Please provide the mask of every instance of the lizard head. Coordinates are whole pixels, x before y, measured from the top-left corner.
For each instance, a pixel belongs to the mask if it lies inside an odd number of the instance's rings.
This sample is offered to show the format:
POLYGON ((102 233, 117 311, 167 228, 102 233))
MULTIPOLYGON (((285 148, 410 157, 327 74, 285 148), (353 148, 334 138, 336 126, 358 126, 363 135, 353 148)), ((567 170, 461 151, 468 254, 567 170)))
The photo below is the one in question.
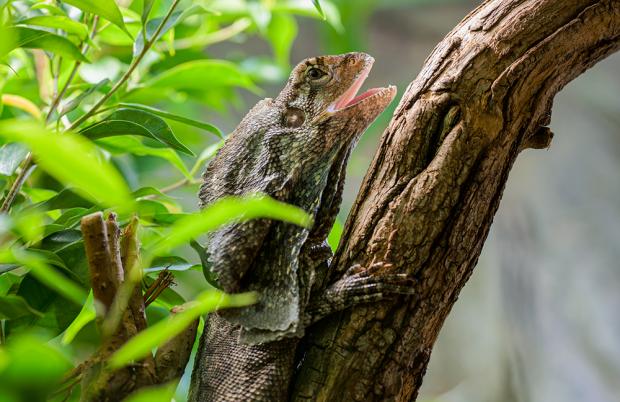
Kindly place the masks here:
POLYGON ((393 86, 370 89, 358 95, 357 94, 371 70, 374 60, 370 55, 358 52, 339 55, 322 56, 305 59, 294 68, 285 87, 275 101, 283 111, 282 120, 283 126, 306 128, 320 136, 325 145, 329 147, 353 140, 356 135, 361 134, 364 130, 387 106, 395 96, 397 89, 393 86))

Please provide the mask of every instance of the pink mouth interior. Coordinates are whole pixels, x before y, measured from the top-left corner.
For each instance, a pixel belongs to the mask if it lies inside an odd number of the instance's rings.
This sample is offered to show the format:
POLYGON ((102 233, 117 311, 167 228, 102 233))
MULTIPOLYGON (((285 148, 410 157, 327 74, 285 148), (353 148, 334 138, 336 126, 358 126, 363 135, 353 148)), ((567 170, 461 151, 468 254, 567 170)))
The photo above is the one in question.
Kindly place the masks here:
POLYGON ((373 88, 366 91, 361 94, 356 96, 357 93, 363 84, 368 75, 371 68, 370 64, 361 71, 359 75, 350 87, 334 102, 330 108, 331 111, 334 111, 343 109, 353 105, 379 92, 383 88, 373 88))
POLYGON ((356 96, 347 103, 344 107, 352 106, 353 105, 363 100, 364 99, 369 97, 375 94, 381 90, 383 88, 373 88, 366 91, 361 94, 356 96))

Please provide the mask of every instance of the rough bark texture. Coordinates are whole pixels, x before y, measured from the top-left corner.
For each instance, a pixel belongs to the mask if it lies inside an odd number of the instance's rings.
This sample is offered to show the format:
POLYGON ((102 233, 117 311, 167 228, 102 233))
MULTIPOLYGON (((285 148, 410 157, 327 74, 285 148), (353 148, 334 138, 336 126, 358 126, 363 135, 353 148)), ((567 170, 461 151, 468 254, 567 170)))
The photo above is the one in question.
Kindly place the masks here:
POLYGON ((521 149, 548 147, 552 134, 548 128, 553 97, 565 85, 597 62, 620 48, 620 0, 494 0, 485 2, 464 19, 432 52, 418 77, 407 89, 382 140, 347 222, 335 260, 332 280, 342 275, 342 270, 356 263, 367 266, 373 261, 388 262, 415 279, 416 295, 388 302, 356 308, 325 320, 310 329, 292 391, 292 400, 343 401, 415 401, 437 335, 446 317, 475 266, 499 203, 510 170, 521 149))

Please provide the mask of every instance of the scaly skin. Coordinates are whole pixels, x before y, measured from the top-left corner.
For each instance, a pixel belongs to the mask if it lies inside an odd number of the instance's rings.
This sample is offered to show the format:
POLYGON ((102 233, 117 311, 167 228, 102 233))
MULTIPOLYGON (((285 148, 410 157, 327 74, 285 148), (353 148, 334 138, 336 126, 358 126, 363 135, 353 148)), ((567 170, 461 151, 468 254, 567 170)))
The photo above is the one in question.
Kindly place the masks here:
POLYGON ((254 291, 259 294, 259 302, 253 306, 220 312, 209 317, 201 340, 192 378, 189 401, 283 401, 287 399, 297 345, 306 327, 324 316, 359 303, 380 300, 387 294, 409 293, 405 277, 374 272, 387 266, 380 263, 367 270, 355 266, 340 280, 332 284, 324 284, 331 254, 325 240, 339 210, 348 156, 363 132, 390 103, 396 92, 394 87, 375 88, 353 99, 370 70, 374 59, 364 53, 349 53, 344 55, 316 57, 304 60, 293 71, 286 86, 276 98, 262 100, 247 114, 206 169, 200 196, 203 207, 227 195, 241 195, 260 192, 304 209, 315 218, 312 228, 304 228, 288 223, 263 219, 230 224, 209 235, 206 247, 211 265, 221 287, 228 293, 254 291))

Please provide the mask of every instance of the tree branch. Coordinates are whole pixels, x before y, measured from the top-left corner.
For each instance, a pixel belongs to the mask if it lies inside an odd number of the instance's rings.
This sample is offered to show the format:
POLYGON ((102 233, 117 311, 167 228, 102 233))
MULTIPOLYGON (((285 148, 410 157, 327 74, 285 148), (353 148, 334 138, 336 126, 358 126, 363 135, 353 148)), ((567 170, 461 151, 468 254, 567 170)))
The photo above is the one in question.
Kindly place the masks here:
POLYGON ((385 261, 415 279, 415 295, 351 310, 326 320, 311 328, 305 339, 305 353, 293 386, 292 400, 337 401, 404 401, 415 400, 437 335, 446 317, 475 266, 499 203, 510 169, 522 149, 548 147, 552 136, 548 128, 553 97, 560 89, 597 62, 620 48, 620 3, 615 0, 488 0, 466 17, 432 52, 416 80, 410 84, 381 140, 380 147, 367 174, 343 232, 343 241, 334 259, 332 281, 355 263, 365 266, 373 261, 385 261))
POLYGON ((119 272, 117 265, 111 256, 112 251, 109 243, 108 224, 104 221, 102 212, 98 212, 83 217, 81 221, 81 230, 83 234, 85 250, 89 265, 94 298, 101 303, 105 310, 97 312, 98 317, 101 321, 109 312, 118 288, 122 280, 122 270, 119 272))

